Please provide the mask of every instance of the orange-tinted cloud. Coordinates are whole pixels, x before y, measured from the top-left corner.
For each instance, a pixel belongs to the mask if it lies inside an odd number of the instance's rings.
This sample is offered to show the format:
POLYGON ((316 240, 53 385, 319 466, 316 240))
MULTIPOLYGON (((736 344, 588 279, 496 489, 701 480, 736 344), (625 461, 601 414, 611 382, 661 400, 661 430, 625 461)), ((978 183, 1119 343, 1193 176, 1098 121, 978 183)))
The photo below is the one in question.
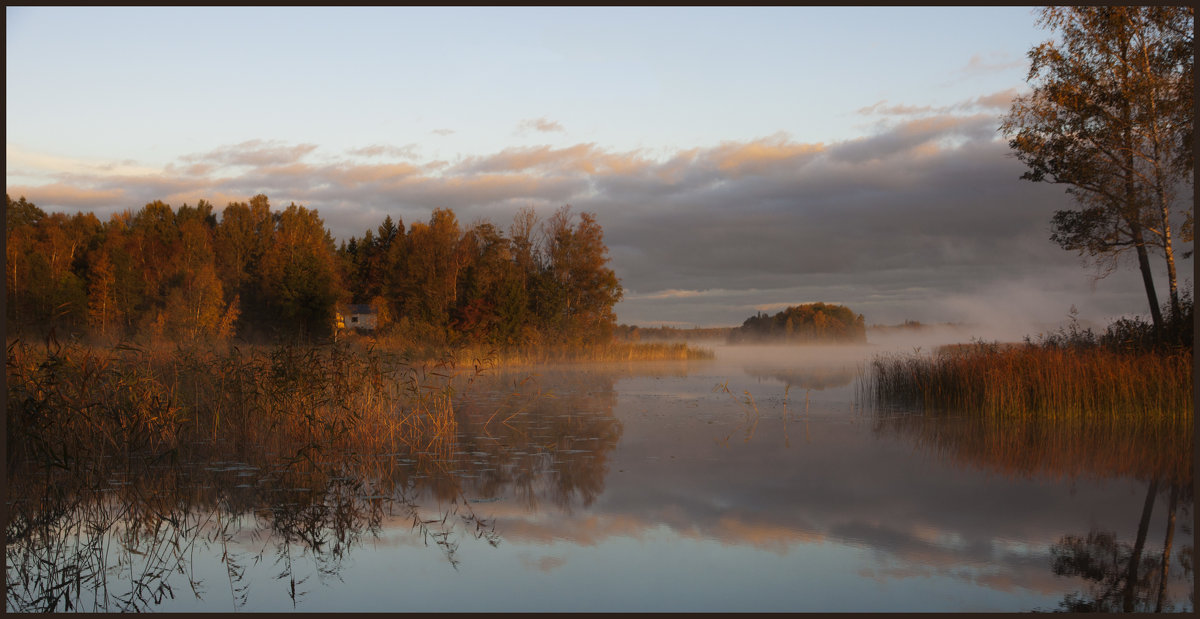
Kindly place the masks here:
POLYGON ((352 149, 346 152, 351 155, 367 157, 379 157, 388 156, 409 159, 417 157, 417 144, 410 144, 400 147, 382 144, 375 144, 369 146, 356 149, 352 149))
POLYGON ((749 174, 763 174, 773 171, 780 171, 790 167, 794 168, 824 150, 823 144, 802 144, 791 141, 783 134, 776 135, 748 142, 726 142, 708 152, 708 156, 715 164, 717 169, 731 176, 738 177, 749 174))
POLYGON ((619 174, 630 173, 647 163, 634 153, 609 153, 599 148, 593 143, 584 143, 562 148, 544 146, 509 148, 493 155, 481 157, 469 157, 453 167, 451 171, 462 174, 505 172, 530 172, 568 174, 619 174))

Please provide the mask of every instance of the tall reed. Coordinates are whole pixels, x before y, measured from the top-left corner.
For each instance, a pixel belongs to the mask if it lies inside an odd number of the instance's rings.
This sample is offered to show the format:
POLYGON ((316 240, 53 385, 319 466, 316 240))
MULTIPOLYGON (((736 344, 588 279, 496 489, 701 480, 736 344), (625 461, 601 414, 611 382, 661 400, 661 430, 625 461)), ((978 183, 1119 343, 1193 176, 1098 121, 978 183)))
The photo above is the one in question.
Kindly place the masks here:
POLYGON ((1003 347, 995 344, 976 343, 964 346, 942 347, 933 356, 897 355, 878 357, 870 363, 870 374, 860 382, 860 393, 876 403, 967 411, 994 416, 1032 415, 1081 419, 1100 419, 1115 416, 1133 416, 1144 421, 1165 422, 1181 428, 1191 428, 1193 401, 1192 386, 1192 356, 1189 352, 1115 352, 1100 348, 1079 349, 1021 345, 1003 347))

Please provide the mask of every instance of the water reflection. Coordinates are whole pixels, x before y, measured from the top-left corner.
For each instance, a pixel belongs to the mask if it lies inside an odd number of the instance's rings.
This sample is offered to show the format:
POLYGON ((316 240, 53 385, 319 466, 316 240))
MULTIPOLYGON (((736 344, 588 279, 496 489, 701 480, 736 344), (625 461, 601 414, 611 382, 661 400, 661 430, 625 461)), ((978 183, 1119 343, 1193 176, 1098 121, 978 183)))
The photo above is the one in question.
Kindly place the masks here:
POLYGON ((569 511, 575 506, 589 507, 604 489, 608 456, 622 436, 622 424, 613 416, 615 375, 609 373, 547 370, 535 375, 503 374, 483 381, 477 388, 478 396, 468 397, 458 410, 461 430, 458 437, 460 453, 465 458, 457 462, 472 494, 483 500, 514 496, 526 509, 535 510, 545 501, 569 511))
MULTIPOLYGON (((457 569, 459 543, 465 536, 500 545, 493 521, 481 511, 499 496, 517 496, 529 510, 546 501, 563 509, 590 505, 604 489, 606 458, 621 437, 621 425, 612 414, 614 396, 612 376, 573 373, 555 377, 556 391, 543 390, 538 375, 474 396, 467 390, 455 410, 456 432, 432 435, 420 448, 390 453, 335 452, 316 443, 294 454, 257 453, 248 461, 220 460, 225 445, 192 445, 187 458, 176 452, 96 458, 58 466, 33 460, 10 464, 6 559, 8 611, 142 611, 182 596, 229 601, 235 609, 246 605, 253 589, 266 583, 250 581, 248 567, 269 564, 294 607, 317 582, 340 578, 349 555, 398 519, 408 521, 413 537, 440 550, 444 559, 457 569), (197 573, 197 557, 219 557, 224 583, 197 573)), ((488 379, 491 388, 512 377, 488 379)))
POLYGON ((848 385, 853 381, 858 372, 857 368, 841 366, 821 366, 783 369, 766 366, 749 366, 744 369, 750 376, 773 379, 790 388, 821 390, 836 388, 848 385))
POLYGON ((1192 558, 1190 448, 1156 430, 1035 425, 995 427, 964 417, 933 417, 901 411, 863 411, 851 405, 835 369, 822 392, 818 363, 588 366, 489 374, 455 386, 452 429, 409 446, 349 453, 324 447, 280 455, 250 450, 236 457, 209 444, 160 458, 100 459, 66 468, 26 463, 9 477, 8 610, 297 609, 308 610, 937 610, 1124 609, 1128 594, 1135 610, 1188 608, 1192 558))
MULTIPOLYGON (((1052 568, 1055 575, 1082 579, 1087 585, 1087 591, 1067 593, 1058 609, 1069 612, 1159 612, 1175 610, 1175 605, 1167 594, 1171 564, 1176 515, 1182 489, 1177 485, 1170 486, 1166 536, 1160 552, 1147 552, 1146 546, 1148 525, 1153 511, 1157 481, 1150 483, 1135 541, 1131 543, 1119 539, 1116 533, 1094 529, 1083 535, 1066 535, 1050 549, 1054 558, 1052 568)), ((1191 581, 1193 546, 1185 547, 1178 563, 1183 572, 1177 580, 1191 581)), ((1194 590, 1187 598, 1194 609, 1194 590)), ((1186 514, 1192 501, 1188 500, 1183 507, 1186 514)))
MULTIPOLYGON (((1121 540, 1117 532, 1094 528, 1085 534, 1064 534, 1051 548, 1053 574, 1082 581, 1086 590, 1066 593, 1057 609, 1072 612, 1157 612, 1175 610, 1176 604, 1168 594, 1172 579, 1182 584, 1192 583, 1192 543, 1173 553, 1177 512, 1189 513, 1193 504, 1193 435, 1190 428, 1170 421, 1154 424, 1129 416, 1104 421, 1050 418, 1015 414, 996 421, 979 415, 890 410, 875 412, 874 431, 880 436, 901 436, 945 460, 1014 478, 1092 479, 1136 479, 1146 486, 1133 542, 1121 540), (1167 498, 1162 546, 1156 548, 1148 538, 1155 505, 1167 498)), ((1194 593, 1188 593, 1188 606, 1195 607, 1194 593)))

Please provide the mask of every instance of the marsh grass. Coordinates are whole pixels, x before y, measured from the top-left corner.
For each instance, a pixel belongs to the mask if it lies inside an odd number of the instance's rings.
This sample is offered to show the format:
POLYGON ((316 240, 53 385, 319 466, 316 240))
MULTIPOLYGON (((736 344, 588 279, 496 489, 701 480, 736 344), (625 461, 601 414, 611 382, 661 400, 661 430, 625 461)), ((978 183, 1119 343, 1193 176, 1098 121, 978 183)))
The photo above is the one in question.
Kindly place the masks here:
POLYGON ((1192 356, 1190 351, 1170 352, 1143 351, 1117 352, 1101 348, 1069 348, 1022 344, 1004 346, 979 342, 968 345, 943 347, 930 357, 917 354, 876 357, 870 364, 870 373, 860 377, 859 396, 880 405, 916 406, 924 409, 960 411, 1008 419, 1021 416, 1097 421, 1126 417, 1183 431, 1192 427, 1192 356))
POLYGON ((18 341, 8 345, 8 456, 10 468, 26 462, 69 468, 75 462, 134 456, 185 458, 200 445, 208 459, 244 460, 266 452, 308 459, 314 452, 351 448, 367 452, 384 449, 421 448, 454 430, 452 398, 458 373, 452 361, 413 365, 398 356, 337 346, 258 348, 142 348, 124 345, 105 350, 73 345, 28 346, 18 341))

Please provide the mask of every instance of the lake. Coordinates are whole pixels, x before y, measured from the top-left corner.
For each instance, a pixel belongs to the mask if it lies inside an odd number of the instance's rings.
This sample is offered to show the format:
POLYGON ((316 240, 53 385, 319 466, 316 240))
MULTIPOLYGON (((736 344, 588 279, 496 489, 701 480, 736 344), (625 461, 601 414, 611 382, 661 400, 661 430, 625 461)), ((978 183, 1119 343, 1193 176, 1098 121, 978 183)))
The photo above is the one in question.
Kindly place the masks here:
POLYGON ((1059 609, 1060 604, 1153 610, 1157 602, 1170 514, 1175 520, 1162 608, 1176 612, 1194 609, 1192 482, 1144 463, 1135 449, 1039 450, 1040 436, 996 448, 991 434, 964 415, 927 416, 912 410, 878 409, 860 401, 855 381, 873 354, 911 345, 886 343, 851 347, 747 347, 716 345, 713 361, 569 365, 460 373, 454 384, 455 430, 420 447, 383 454, 323 454, 310 464, 253 465, 237 461, 153 462, 146 471, 101 475, 99 497, 42 515, 54 523, 37 534, 9 535, 6 570, 9 611, 38 609, 200 611, 1020 611, 1059 609), (1132 587, 1126 577, 1131 563, 1138 568, 1132 587))

